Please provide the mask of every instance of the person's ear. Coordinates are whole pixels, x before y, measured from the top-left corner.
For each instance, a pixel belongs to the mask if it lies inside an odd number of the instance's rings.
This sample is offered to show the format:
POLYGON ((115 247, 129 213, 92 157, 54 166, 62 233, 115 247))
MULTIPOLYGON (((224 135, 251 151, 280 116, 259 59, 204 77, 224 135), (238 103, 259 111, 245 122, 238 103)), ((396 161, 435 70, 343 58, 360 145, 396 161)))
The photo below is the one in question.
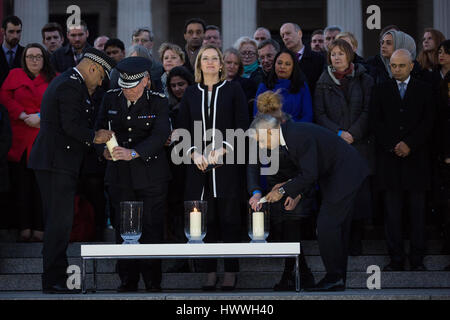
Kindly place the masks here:
POLYGON ((86 38, 90 37, 89 36, 89 32, 90 31, 86 30, 86 38))
POLYGON ((299 30, 298 33, 299 36, 302 40, 303 33, 302 35, 302 30, 299 30))

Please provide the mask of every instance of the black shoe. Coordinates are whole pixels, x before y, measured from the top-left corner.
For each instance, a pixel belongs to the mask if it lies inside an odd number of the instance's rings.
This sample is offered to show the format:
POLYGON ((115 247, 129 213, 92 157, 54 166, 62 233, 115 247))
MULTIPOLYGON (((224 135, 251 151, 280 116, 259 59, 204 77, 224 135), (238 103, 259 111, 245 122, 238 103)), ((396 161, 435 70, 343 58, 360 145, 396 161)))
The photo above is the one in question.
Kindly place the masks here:
POLYGON ((79 289, 70 289, 66 287, 68 286, 63 286, 59 284, 57 284, 43 288, 43 293, 50 294, 77 294, 81 293, 81 290, 79 289))
POLYGON ((314 292, 329 292, 334 291, 332 292, 341 291, 345 291, 345 283, 343 279, 342 278, 337 280, 333 281, 330 280, 325 277, 314 287, 305 289, 305 291, 314 292))
POLYGON ((138 285, 133 283, 134 284, 123 282, 122 283, 117 289, 117 292, 120 293, 133 292, 137 292, 138 290, 138 285))
POLYGON ((403 264, 399 263, 391 262, 383 268, 383 271, 390 272, 396 272, 405 271, 403 264))
POLYGON ((159 285, 149 284, 148 286, 146 283, 145 288, 146 286, 146 292, 154 293, 161 292, 162 290, 161 286, 159 285))
POLYGON ((423 271, 427 271, 427 270, 424 264, 420 264, 416 265, 412 265, 410 271, 419 272, 423 271))

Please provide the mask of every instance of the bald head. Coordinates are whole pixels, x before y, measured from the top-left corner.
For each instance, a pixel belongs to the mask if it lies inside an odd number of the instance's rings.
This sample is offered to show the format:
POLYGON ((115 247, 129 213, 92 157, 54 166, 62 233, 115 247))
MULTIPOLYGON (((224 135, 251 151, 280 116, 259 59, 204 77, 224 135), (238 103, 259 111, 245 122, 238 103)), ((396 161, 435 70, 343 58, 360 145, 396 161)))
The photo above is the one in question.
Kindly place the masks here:
POLYGON ((390 66, 393 78, 399 81, 405 81, 409 77, 411 72, 413 69, 414 65, 411 53, 405 49, 397 49, 392 55, 390 59, 390 66))

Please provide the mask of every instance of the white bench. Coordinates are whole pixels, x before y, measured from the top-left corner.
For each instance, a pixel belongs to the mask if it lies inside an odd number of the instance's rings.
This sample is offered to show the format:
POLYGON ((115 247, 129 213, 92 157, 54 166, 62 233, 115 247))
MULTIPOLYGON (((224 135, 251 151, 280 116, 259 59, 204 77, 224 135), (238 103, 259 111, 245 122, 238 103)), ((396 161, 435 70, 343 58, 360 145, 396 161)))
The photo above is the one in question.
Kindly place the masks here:
POLYGON ((281 243, 225 243, 191 244, 123 244, 87 245, 81 245, 82 273, 82 289, 83 293, 87 293, 86 284, 86 264, 87 260, 93 260, 93 265, 94 292, 97 288, 96 271, 96 260, 101 259, 159 259, 182 258, 284 258, 292 257, 296 259, 296 292, 300 290, 299 262, 300 248, 300 243, 281 243))

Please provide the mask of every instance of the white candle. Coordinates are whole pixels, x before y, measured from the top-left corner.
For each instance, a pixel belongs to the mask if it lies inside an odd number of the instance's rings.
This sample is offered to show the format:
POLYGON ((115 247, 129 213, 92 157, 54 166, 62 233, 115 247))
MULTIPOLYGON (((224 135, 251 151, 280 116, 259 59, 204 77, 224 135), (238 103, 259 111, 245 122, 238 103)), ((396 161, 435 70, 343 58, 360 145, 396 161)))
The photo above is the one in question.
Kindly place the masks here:
POLYGON ((201 236, 201 224, 202 226, 201 217, 201 212, 194 208, 194 211, 190 212, 190 236, 193 237, 197 237, 197 238, 201 236))
POLYGON ((252 225, 253 237, 258 238, 263 238, 264 236, 264 212, 253 212, 252 219, 252 225))
POLYGON ((110 140, 106 142, 107 147, 114 162, 115 161, 117 160, 113 157, 113 151, 114 147, 118 146, 118 143, 116 138, 114 134, 113 134, 111 139, 110 140))

